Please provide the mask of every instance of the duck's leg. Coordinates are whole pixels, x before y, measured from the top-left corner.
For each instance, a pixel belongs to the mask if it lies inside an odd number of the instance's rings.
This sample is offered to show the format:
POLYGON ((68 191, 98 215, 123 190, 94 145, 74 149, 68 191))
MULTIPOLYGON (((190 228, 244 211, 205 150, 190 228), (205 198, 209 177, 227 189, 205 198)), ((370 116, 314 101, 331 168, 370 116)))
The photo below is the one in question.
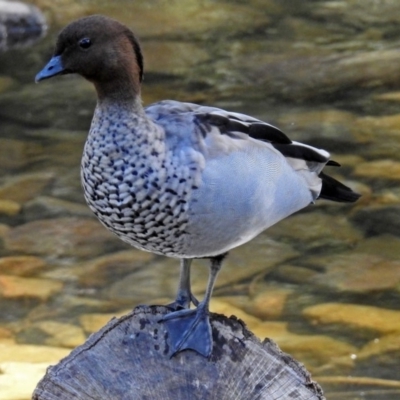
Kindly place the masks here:
POLYGON ((194 296, 191 291, 190 274, 192 259, 181 259, 180 270, 180 276, 178 289, 175 300, 173 303, 166 305, 176 311, 182 309, 189 309, 191 301, 196 307, 199 303, 198 301, 194 296))
POLYGON ((211 327, 209 319, 209 304, 216 278, 221 267, 224 255, 211 258, 209 278, 205 295, 203 300, 198 304, 197 308, 193 310, 187 309, 173 312, 165 316, 161 319, 166 325, 169 336, 169 341, 171 348, 170 355, 172 356, 177 353, 186 349, 191 349, 206 357, 210 356, 212 349, 212 336, 211 327))

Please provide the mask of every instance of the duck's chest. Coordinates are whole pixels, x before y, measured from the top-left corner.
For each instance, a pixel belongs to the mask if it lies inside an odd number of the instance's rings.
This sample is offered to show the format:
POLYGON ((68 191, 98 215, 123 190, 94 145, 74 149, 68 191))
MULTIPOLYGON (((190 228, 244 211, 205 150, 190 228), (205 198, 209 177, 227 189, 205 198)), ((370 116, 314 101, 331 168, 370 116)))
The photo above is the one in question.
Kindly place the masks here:
POLYGON ((99 121, 102 123, 93 124, 86 143, 82 160, 82 169, 81 174, 85 197, 91 209, 105 226, 115 233, 123 240, 136 247, 157 253, 175 256, 183 255, 185 246, 185 229, 188 222, 188 207, 198 172, 185 158, 177 157, 166 144, 162 132, 153 126, 141 126, 133 121, 128 124, 122 121, 111 127, 108 121, 99 121))

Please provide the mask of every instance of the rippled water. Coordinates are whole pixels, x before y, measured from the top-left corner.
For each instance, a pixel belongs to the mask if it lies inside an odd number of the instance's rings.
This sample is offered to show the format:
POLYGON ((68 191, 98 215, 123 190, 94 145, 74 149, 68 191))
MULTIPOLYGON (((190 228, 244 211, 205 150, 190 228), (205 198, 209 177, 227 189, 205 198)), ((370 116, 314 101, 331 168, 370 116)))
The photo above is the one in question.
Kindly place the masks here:
MULTIPOLYGON (((35 85, 32 79, 50 57, 58 29, 76 17, 100 12, 123 21, 136 31, 144 49, 146 71, 143 97, 146 104, 166 98, 203 103, 243 112, 276 124, 292 138, 329 150, 342 167, 331 172, 364 196, 354 205, 320 202, 286 220, 231 253, 216 287, 213 311, 239 315, 259 337, 271 337, 286 351, 305 364, 324 389, 328 399, 400 399, 400 199, 400 52, 400 6, 397 1, 210 1, 115 1, 59 2, 58 6, 39 0, 34 3, 44 8, 51 27, 46 37, 33 46, 0 53, 0 342, 16 345, 29 344, 73 348, 116 313, 122 313, 137 303, 168 302, 173 298, 178 275, 178 262, 131 249, 107 233, 91 215, 84 202, 79 180, 80 157, 95 102, 93 88, 79 77, 65 76, 35 85)), ((204 262, 197 262, 193 277, 196 294, 204 291, 208 272, 204 262)))

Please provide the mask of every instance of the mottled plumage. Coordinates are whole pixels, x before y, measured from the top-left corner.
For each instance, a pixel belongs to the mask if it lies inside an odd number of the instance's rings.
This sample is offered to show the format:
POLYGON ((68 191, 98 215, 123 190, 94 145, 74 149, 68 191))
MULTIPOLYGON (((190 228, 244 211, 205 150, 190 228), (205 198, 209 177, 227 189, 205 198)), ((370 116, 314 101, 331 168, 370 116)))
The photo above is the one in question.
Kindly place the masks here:
POLYGON ((305 207, 320 197, 336 201, 355 201, 359 196, 350 189, 322 172, 325 165, 339 166, 333 161, 329 161, 329 152, 292 141, 276 127, 246 115, 194 104, 174 101, 162 101, 143 109, 140 99, 140 84, 143 73, 143 62, 139 44, 131 31, 119 22, 100 16, 91 16, 72 23, 60 33, 54 56, 35 79, 40 80, 64 73, 79 73, 95 85, 99 97, 82 159, 82 179, 85 197, 90 207, 104 225, 126 242, 140 249, 181 259, 181 278, 177 298, 171 307, 173 311, 162 320, 170 331, 172 354, 185 349, 193 349, 206 356, 212 352, 212 342, 208 314, 208 306, 214 282, 224 256, 228 251, 250 240, 264 230, 289 215, 305 207), (199 304, 190 291, 190 263, 192 258, 207 257, 211 259, 210 279, 204 300, 199 304), (195 310, 189 310, 190 301, 199 307, 195 310))
POLYGON ((194 142, 189 143, 186 150, 182 149, 179 142, 167 144, 164 130, 150 121, 143 115, 132 118, 130 107, 118 107, 108 104, 97 107, 82 159, 82 181, 87 202, 102 223, 128 243, 139 248, 161 254, 172 256, 183 256, 185 249, 185 230, 188 220, 188 208, 193 188, 200 184, 201 174, 201 153, 189 148, 194 142))

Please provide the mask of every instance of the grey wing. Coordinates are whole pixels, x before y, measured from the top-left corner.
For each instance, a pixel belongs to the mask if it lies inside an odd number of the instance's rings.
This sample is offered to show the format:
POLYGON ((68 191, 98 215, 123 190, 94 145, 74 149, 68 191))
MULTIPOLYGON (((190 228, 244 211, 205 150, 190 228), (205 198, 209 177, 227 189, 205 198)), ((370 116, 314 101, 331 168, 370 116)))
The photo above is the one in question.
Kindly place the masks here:
POLYGON ((305 169, 318 174, 322 181, 322 189, 319 194, 320 197, 336 201, 356 201, 359 196, 350 189, 322 172, 325 165, 340 166, 337 162, 330 160, 328 151, 290 140, 281 130, 270 124, 244 114, 226 111, 218 108, 169 100, 165 100, 146 107, 146 114, 156 122, 163 126, 171 142, 177 141, 181 143, 197 141, 200 134, 204 139, 209 135, 220 135, 225 137, 227 141, 232 140, 245 140, 249 138, 266 143, 278 150, 294 170, 300 171, 305 169))
POLYGON ((204 106, 192 103, 182 102, 170 100, 166 100, 152 104, 146 108, 146 114, 155 121, 162 124, 165 119, 169 119, 173 116, 183 116, 189 114, 193 115, 195 118, 194 122, 204 131, 209 131, 213 125, 220 130, 221 134, 232 134, 235 132, 240 132, 245 133, 252 138, 273 143, 289 144, 293 142, 278 128, 270 124, 244 114, 226 111, 215 107, 204 106))
MULTIPOLYGON (((327 151, 290 140, 281 130, 272 125, 257 119, 241 113, 230 112, 217 108, 169 100, 165 100, 154 104, 146 108, 146 114, 169 131, 173 131, 175 127, 191 126, 193 131, 198 130, 205 137, 211 132, 227 136, 231 138, 242 139, 247 137, 269 143, 284 156, 288 158, 302 160, 308 163, 310 168, 313 163, 313 170, 320 171, 326 164, 338 166, 336 162, 329 160, 329 154, 327 151)), ((174 130, 176 135, 178 129, 174 130)))

